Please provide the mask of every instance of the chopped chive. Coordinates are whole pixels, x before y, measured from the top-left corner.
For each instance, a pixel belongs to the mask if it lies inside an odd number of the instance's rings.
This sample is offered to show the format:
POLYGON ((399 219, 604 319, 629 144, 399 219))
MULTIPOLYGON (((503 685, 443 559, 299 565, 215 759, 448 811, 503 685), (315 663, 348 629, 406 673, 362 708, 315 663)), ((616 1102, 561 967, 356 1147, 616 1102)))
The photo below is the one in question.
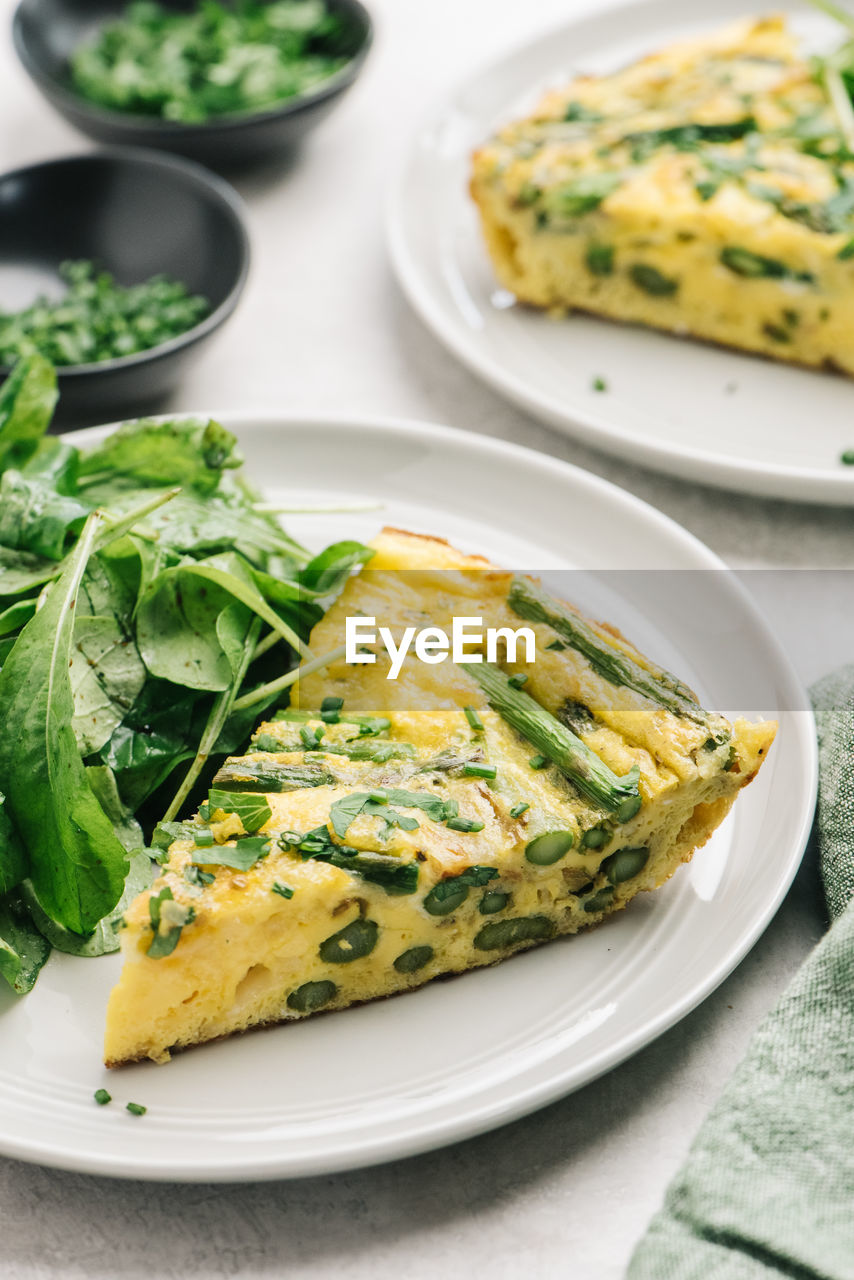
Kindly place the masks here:
POLYGON ((558 652, 563 651, 568 647, 564 642, 559 639, 555 639, 545 646, 545 649, 558 652))
POLYGON ((98 1088, 94 1094, 94 1100, 100 1107, 108 1104, 113 1100, 111 1095, 105 1088, 98 1088))
POLYGON ((531 806, 526 802, 520 802, 512 807, 510 810, 510 817, 515 819, 523 815, 531 806))
POLYGON ((529 766, 533 769, 542 769, 548 762, 546 757, 540 754, 536 754, 528 760, 529 766))
POLYGON ((608 387, 607 381, 602 376, 595 376, 592 381, 592 390, 599 392, 603 392, 607 391, 608 387))
POLYGON ((134 1116, 142 1116, 146 1114, 147 1110, 147 1106, 133 1102, 128 1102, 125 1109, 134 1116))
POLYGON ((484 726, 476 710, 469 705, 464 708, 464 713, 471 728, 476 732, 484 732, 484 726))
POLYGON ((854 256, 854 239, 851 239, 839 250, 836 256, 841 260, 846 260, 854 256))
POLYGON ((214 840, 212 832, 209 829, 201 828, 194 834, 194 842, 197 847, 208 847, 214 844, 214 840))
POLYGON ((508 678, 508 685, 513 688, 520 690, 529 678, 527 673, 515 673, 508 678))
POLYGON ((840 461, 847 466, 854 466, 854 449, 850 449, 842 452, 840 456, 840 461))
POLYGON ((340 712, 344 702, 343 698, 331 696, 326 696, 322 701, 320 711, 321 718, 325 723, 330 724, 338 723, 340 719, 340 712))
POLYGON ((291 899, 294 895, 294 889, 277 881, 272 884, 272 892, 286 899, 291 899))
POLYGON ((467 776, 486 778, 492 779, 496 777, 497 767, 494 765, 469 762, 464 765, 463 774, 467 776))
POLYGON ((446 826, 450 829, 461 832, 470 833, 482 831, 485 824, 477 820, 473 820, 457 817, 451 817, 446 820, 446 826))

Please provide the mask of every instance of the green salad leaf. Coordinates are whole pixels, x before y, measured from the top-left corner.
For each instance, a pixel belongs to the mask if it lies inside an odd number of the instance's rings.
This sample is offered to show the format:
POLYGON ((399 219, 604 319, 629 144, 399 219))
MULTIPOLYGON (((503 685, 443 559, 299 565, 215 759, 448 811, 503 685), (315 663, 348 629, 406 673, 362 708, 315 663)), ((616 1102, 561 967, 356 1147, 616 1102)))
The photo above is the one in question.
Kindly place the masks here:
POLYGON ((43 606, 26 625, 0 672, 0 770, 11 820, 27 847, 29 871, 37 895, 53 919, 71 931, 89 933, 120 898, 127 869, 126 855, 90 786, 72 728, 74 705, 69 671, 72 651, 75 600, 100 522, 96 514, 89 521, 61 577, 52 586, 43 606))

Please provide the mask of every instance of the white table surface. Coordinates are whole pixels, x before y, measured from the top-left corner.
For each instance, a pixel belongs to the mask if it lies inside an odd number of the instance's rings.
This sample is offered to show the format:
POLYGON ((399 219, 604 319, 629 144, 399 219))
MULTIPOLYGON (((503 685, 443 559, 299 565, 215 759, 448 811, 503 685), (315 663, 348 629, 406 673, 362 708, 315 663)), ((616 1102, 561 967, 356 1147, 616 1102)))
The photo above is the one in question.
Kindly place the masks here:
MULTIPOLYGON (((434 1280, 437 1275, 475 1277, 568 1276, 575 1280, 617 1278, 703 1117, 738 1061, 759 1018, 769 1008, 824 927, 816 877, 810 861, 772 925, 734 975, 692 1015, 626 1064, 568 1099, 496 1132, 445 1150, 372 1170, 315 1179, 248 1186, 177 1186, 111 1181, 0 1161, 0 1273, 11 1280, 64 1277, 206 1280, 228 1275, 434 1280)), ((455 363, 410 313, 392 278, 384 248, 381 215, 384 190, 415 127, 436 98, 480 64, 584 7, 573 0, 369 0, 376 21, 376 42, 364 77, 294 164, 236 181, 249 209, 255 263, 240 310, 173 400, 174 409, 252 409, 406 415, 519 442, 582 466, 632 491, 690 529, 733 565, 810 570, 852 565, 852 512, 726 494, 654 475, 577 446, 504 403, 455 363)), ((854 632, 839 573, 757 577, 755 584, 806 682, 854 655, 854 632)), ((41 99, 16 63, 8 34, 11 0, 0 0, 0 167, 6 168, 88 147, 41 99)))

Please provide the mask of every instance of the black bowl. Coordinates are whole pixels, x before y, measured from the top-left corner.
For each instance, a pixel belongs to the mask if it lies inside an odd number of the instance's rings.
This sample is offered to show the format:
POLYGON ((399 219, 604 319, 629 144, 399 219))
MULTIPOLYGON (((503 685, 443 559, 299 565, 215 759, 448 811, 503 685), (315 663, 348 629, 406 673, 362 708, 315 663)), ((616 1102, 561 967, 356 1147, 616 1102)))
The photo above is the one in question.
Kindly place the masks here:
MULTIPOLYGON (((343 16, 346 24, 340 52, 350 59, 341 69, 306 94, 284 101, 281 105, 262 112, 218 118, 201 124, 184 124, 141 115, 108 110, 89 102, 73 89, 67 63, 72 50, 104 21, 117 16, 127 8, 127 0, 21 0, 13 20, 14 43, 23 65, 41 91, 66 120, 100 142, 141 145, 177 152, 216 168, 243 167, 292 149, 310 129, 326 116, 357 77, 372 41, 371 18, 358 0, 326 0, 330 9, 343 16)), ((194 0, 160 0, 164 7, 184 12, 195 7, 194 0)))
POLYGON ((249 246, 238 197, 226 183, 193 163, 157 153, 115 148, 46 162, 0 175, 0 310, 10 312, 28 305, 41 293, 61 297, 60 263, 70 259, 91 259, 127 287, 161 272, 185 284, 191 293, 205 295, 213 309, 205 319, 179 336, 141 353, 106 361, 58 368, 60 398, 56 420, 66 424, 144 412, 156 406, 173 388, 181 373, 235 308, 248 272, 249 246))

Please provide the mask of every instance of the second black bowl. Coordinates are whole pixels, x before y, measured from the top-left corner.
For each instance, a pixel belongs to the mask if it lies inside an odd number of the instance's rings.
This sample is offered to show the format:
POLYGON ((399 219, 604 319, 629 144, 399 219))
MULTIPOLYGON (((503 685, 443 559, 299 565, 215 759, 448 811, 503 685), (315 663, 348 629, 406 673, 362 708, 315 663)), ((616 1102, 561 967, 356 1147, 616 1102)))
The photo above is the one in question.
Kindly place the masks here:
POLYGON ((41 293, 60 297, 64 289, 58 273, 62 261, 89 258, 127 287, 162 273, 183 283, 190 293, 206 297, 212 309, 205 319, 182 334, 148 350, 103 362, 57 368, 60 398, 55 421, 68 424, 145 411, 157 405, 174 386, 184 368, 235 307, 248 272, 249 246, 238 197, 225 182, 188 161, 145 151, 113 149, 50 161, 0 175, 0 311, 12 312, 29 305, 41 293))
MULTIPOLYGON (((214 168, 243 167, 287 151, 328 114, 357 77, 371 44, 372 27, 369 15, 358 0, 327 0, 328 7, 344 21, 339 52, 348 59, 344 66, 307 93, 290 98, 265 111, 213 118, 203 123, 188 124, 106 109, 88 101, 73 89, 69 71, 69 56, 82 40, 89 39, 100 24, 125 12, 128 0, 20 0, 13 22, 14 43, 21 62, 43 94, 68 122, 100 142, 158 147, 188 156, 214 168)), ((183 12, 195 7, 194 0, 159 0, 167 8, 183 12)))

